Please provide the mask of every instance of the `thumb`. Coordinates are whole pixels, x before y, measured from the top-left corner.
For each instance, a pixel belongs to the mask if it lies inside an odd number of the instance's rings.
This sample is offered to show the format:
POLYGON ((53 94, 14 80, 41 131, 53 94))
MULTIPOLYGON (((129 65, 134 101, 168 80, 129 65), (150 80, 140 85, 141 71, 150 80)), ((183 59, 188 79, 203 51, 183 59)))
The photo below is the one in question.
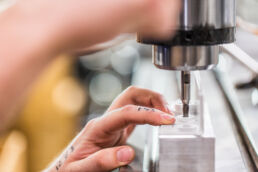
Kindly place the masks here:
POLYGON ((133 149, 131 147, 127 146, 119 146, 121 147, 116 147, 103 149, 89 156, 85 159, 75 162, 70 165, 72 165, 71 169, 72 169, 76 170, 75 171, 92 172, 102 172, 109 171, 116 168, 126 165, 128 165, 134 158, 135 153, 133 149), (78 169, 79 170, 77 170, 74 169, 78 169))

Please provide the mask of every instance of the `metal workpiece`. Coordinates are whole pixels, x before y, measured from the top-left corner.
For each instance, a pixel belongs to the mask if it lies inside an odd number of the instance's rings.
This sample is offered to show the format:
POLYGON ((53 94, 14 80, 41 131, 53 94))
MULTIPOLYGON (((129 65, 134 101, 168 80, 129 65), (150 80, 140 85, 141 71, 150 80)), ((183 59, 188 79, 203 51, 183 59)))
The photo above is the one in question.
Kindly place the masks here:
POLYGON ((206 70, 211 69, 216 66, 218 62, 219 48, 218 46, 166 46, 162 46, 154 45, 153 48, 153 62, 155 66, 161 69, 172 70, 190 71, 191 70, 206 70))
MULTIPOLYGON (((155 163, 157 163, 158 171, 165 172, 171 171, 186 172, 192 171, 191 172, 215 172, 215 138, 211 124, 210 117, 206 113, 204 120, 204 128, 203 132, 199 135, 178 134, 182 130, 191 130, 195 128, 190 128, 192 124, 190 122, 184 121, 181 129, 175 133, 173 132, 174 128, 173 126, 162 126, 159 130, 158 136, 159 142, 158 146, 159 156, 159 160, 155 163)), ((192 119, 187 118, 188 121, 192 119)))
MULTIPOLYGON (((185 114, 179 114, 175 116, 176 122, 174 125, 164 126, 152 130, 153 135, 151 139, 147 140, 147 145, 152 146, 148 148, 153 152, 151 153, 146 153, 144 157, 149 156, 152 162, 145 164, 146 171, 152 171, 156 172, 160 171, 164 172, 169 171, 176 171, 185 172, 189 171, 198 172, 215 171, 215 138, 208 111, 206 110, 207 106, 204 104, 200 88, 199 83, 195 82, 196 75, 200 74, 197 72, 193 72, 193 78, 192 85, 196 85, 193 91, 196 92, 196 96, 192 98, 197 100, 196 108, 198 109, 198 113, 194 114, 189 113, 186 118, 185 114)), ((189 72, 182 72, 182 77, 183 83, 189 84, 190 78, 189 72)), ((184 94, 184 100, 185 98, 188 104, 189 102, 187 97, 190 95, 184 94)))

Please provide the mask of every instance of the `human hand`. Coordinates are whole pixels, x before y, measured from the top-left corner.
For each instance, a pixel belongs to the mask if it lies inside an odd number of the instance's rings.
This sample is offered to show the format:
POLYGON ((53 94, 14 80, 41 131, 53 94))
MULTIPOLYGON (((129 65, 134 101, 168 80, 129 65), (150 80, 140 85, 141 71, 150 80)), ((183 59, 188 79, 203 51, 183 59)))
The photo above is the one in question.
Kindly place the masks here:
POLYGON ((82 131, 57 162, 51 169, 53 171, 60 171, 64 172, 68 171, 79 172, 109 171, 116 168, 129 164, 134 158, 134 150, 130 147, 125 145, 126 141, 133 129, 135 124, 149 124, 157 126, 162 125, 169 125, 174 123, 175 119, 168 109, 167 104, 163 97, 159 94, 149 90, 132 87, 123 92, 112 104, 107 111, 102 117, 91 120, 82 131))

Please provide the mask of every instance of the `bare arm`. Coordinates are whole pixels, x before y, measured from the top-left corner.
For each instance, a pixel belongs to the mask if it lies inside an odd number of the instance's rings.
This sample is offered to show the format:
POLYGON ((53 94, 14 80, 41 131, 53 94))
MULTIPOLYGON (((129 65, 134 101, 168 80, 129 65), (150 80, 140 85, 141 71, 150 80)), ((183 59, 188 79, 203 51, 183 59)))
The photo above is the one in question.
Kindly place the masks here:
POLYGON ((16 6, 7 11, 0 16, 0 49, 0 122, 1 120, 0 131, 2 131, 8 125, 11 119, 13 119, 15 112, 14 112, 20 104, 22 99, 26 93, 27 90, 30 85, 55 54, 54 49, 48 47, 54 46, 52 40, 42 35, 47 35, 53 32, 49 29, 43 29, 39 24, 40 21, 31 22, 32 19, 26 17, 26 14, 19 14, 23 12, 16 6))
POLYGON ((18 3, 0 15, 0 112, 0 131, 6 126, 2 125, 7 123, 12 118, 12 114, 19 104, 31 84, 38 75, 53 58, 59 54, 77 48, 88 47, 101 42, 106 41, 121 33, 128 32, 143 32, 147 35, 150 34, 161 37, 169 36, 171 33, 170 29, 175 23, 179 6, 178 0, 93 0, 80 0, 76 1, 70 0, 20 0, 18 3))

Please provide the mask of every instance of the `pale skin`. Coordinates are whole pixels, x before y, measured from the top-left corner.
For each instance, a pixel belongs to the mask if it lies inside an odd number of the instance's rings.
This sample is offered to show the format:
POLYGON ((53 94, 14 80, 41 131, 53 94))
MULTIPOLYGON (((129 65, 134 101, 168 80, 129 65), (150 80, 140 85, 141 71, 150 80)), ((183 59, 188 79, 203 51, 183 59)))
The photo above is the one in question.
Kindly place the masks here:
MULTIPOLYGON (((109 40, 122 33, 133 33, 137 32, 149 36, 156 37, 160 39, 172 36, 173 33, 171 29, 175 27, 176 22, 180 9, 180 5, 179 0, 79 0, 39 0, 18 0, 16 4, 4 12, 0 14, 0 119, 1 123, 0 127, 0 131, 6 129, 10 123, 15 117, 15 113, 33 82, 46 66, 50 62, 58 55, 62 53, 72 52, 77 49, 91 47, 99 43, 109 40)), ((165 101, 163 98, 158 101, 150 103, 148 97, 158 94, 147 90, 137 89, 137 94, 131 90, 132 95, 124 93, 115 100, 104 116, 89 123, 76 138, 73 147, 68 147, 67 158, 65 162, 58 170, 63 171, 107 171, 122 165, 128 164, 132 159, 122 163, 115 158, 116 152, 120 149, 119 145, 124 144, 135 124, 149 124, 154 125, 171 124, 175 121, 171 118, 170 123, 164 121, 164 113, 169 113, 165 107, 165 101), (107 154, 103 154, 102 158, 113 163, 100 165, 104 169, 97 169, 98 165, 97 157, 101 155, 102 149, 107 154), (120 138, 122 143, 114 143, 110 140, 106 140, 104 133, 115 139, 120 138), (139 106, 144 106, 149 108, 139 108, 139 106)), ((126 146, 129 150, 133 152, 132 148, 126 146)), ((56 170, 56 166, 48 170, 56 170)))
POLYGON ((180 9, 180 5, 179 0, 83 0, 77 0, 76 3, 72 0, 17 0, 18 2, 0 15, 0 91, 0 120, 4 122, 0 127, 0 131, 6 128, 7 126, 14 117, 15 111, 20 104, 31 84, 40 73, 46 66, 50 62, 59 54, 72 51, 75 49, 86 48, 105 41, 109 40, 122 33, 133 33, 137 32, 142 34, 160 38, 165 38, 173 34, 172 28, 174 28, 176 23, 180 9))
POLYGON ((49 171, 52 172, 59 171, 66 172, 93 172, 108 171, 128 164, 133 160, 135 152, 132 147, 126 145, 126 141, 132 132, 136 124, 148 124, 156 126, 163 125, 170 125, 174 123, 175 119, 168 107, 168 105, 163 96, 155 92, 145 89, 134 87, 129 87, 113 102, 107 111, 102 117, 91 120, 80 133, 72 142, 64 152, 45 172, 49 171))

